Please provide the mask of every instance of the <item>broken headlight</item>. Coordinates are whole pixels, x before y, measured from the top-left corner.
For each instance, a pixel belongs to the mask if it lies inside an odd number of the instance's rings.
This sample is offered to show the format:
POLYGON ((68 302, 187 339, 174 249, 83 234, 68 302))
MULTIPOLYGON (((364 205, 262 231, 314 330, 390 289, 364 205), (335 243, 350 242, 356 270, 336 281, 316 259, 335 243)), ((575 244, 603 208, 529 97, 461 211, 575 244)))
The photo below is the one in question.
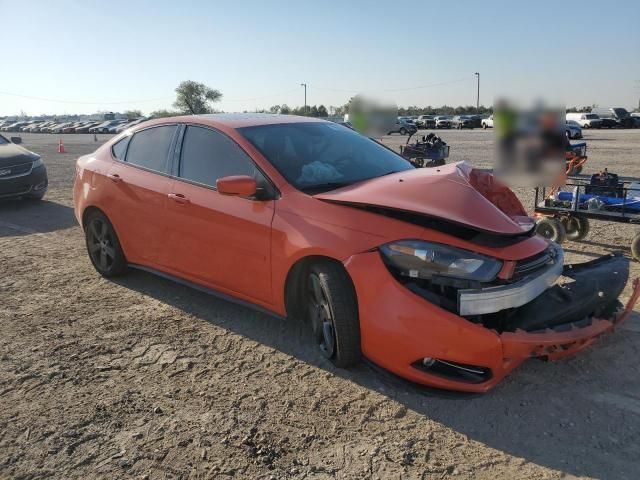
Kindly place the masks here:
POLYGON ((413 278, 430 279, 436 276, 441 276, 483 282, 488 282, 494 279, 502 267, 502 262, 496 259, 465 250, 445 245, 416 240, 403 240, 386 244, 380 247, 384 262, 398 271, 401 275, 413 278))

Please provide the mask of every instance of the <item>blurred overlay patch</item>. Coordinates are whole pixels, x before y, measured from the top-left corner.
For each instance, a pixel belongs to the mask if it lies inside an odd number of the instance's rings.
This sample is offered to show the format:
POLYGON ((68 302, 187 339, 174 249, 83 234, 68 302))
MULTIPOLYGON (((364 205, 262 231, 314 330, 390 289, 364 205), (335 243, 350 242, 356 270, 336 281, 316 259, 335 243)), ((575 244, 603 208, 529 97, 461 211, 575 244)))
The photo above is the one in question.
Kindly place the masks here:
POLYGON ((527 109, 520 108, 515 102, 505 99, 497 99, 494 103, 494 129, 496 137, 496 150, 494 172, 503 182, 512 187, 552 186, 564 183, 565 169, 565 151, 571 147, 565 133, 565 108, 549 108, 539 101, 531 108, 527 109))
POLYGON ((361 95, 357 95, 352 98, 349 104, 349 119, 355 130, 371 138, 379 138, 385 135, 393 129, 397 119, 398 111, 397 105, 384 101, 361 95))

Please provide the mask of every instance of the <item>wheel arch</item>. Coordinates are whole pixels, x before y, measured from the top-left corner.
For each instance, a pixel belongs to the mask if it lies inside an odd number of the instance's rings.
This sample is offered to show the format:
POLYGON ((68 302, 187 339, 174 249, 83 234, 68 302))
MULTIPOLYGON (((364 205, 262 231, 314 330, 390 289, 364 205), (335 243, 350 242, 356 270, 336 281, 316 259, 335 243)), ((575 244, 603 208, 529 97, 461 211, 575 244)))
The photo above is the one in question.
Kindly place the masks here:
POLYGON ((105 216, 105 217, 109 218, 107 214, 101 209, 93 205, 88 205, 90 206, 86 206, 82 212, 81 217, 81 227, 84 229, 86 225, 86 221, 89 215, 94 212, 99 212, 105 216))
POLYGON ((342 261, 330 256, 317 254, 312 254, 300 258, 291 265, 287 274, 284 287, 284 299, 285 313, 288 318, 297 319, 303 319, 305 314, 303 300, 304 284, 302 283, 311 265, 320 262, 329 262, 339 266, 346 276, 350 283, 357 303, 357 296, 355 286, 352 279, 342 261))

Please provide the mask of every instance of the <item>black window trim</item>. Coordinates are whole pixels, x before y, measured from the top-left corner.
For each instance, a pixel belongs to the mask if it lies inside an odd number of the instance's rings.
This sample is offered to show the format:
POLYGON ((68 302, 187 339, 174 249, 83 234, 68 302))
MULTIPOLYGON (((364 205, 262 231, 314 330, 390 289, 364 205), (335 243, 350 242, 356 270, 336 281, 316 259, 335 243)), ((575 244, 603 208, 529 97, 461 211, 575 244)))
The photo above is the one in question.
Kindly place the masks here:
POLYGON ((220 134, 233 142, 263 176, 271 187, 273 194, 264 199, 252 197, 248 200, 262 201, 269 200, 276 200, 281 197, 281 193, 272 180, 241 145, 228 135, 220 130, 209 125, 193 122, 186 122, 181 124, 180 132, 177 136, 176 143, 174 150, 173 161, 173 165, 171 169, 171 176, 178 181, 209 189, 218 192, 216 187, 185 178, 179 177, 180 166, 182 159, 182 149, 187 127, 192 126, 207 129, 220 134))
POLYGON ((176 122, 171 122, 169 123, 165 123, 149 126, 124 135, 119 141, 114 143, 110 148, 112 159, 122 164, 145 171, 166 177, 173 178, 171 174, 173 166, 173 157, 175 150, 175 146, 179 131, 180 131, 181 124, 176 122), (178 127, 173 134, 167 153, 166 164, 167 169, 166 173, 132 163, 127 160, 128 153, 131 140, 135 135, 146 130, 167 126, 174 126, 178 127), (128 135, 130 138, 126 148, 123 160, 116 158, 113 152, 113 146, 120 141, 124 140, 128 135))

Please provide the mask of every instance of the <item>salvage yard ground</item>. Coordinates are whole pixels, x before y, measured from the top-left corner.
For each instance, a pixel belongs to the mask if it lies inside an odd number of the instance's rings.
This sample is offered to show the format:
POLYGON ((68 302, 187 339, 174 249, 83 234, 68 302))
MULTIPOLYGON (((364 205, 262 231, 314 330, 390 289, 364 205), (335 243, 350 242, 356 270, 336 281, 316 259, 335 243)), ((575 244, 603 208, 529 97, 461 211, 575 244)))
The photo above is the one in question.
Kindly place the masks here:
MULTIPOLYGON (((64 135, 66 154, 56 153, 58 136, 23 133, 24 146, 42 155, 49 172, 50 190, 42 203, 7 201, 0 206, 0 478, 272 478, 489 479, 589 477, 636 480, 640 471, 640 318, 636 313, 619 329, 579 356, 553 364, 530 360, 495 389, 484 396, 453 395, 420 388, 364 364, 350 371, 337 370, 314 350, 304 326, 275 319, 139 271, 116 281, 103 280, 93 269, 85 252, 83 235, 73 216, 71 191, 76 157, 94 150, 107 136, 94 143, 92 135, 64 135)), ((590 156, 584 172, 592 173, 603 167, 624 176, 638 175, 640 130, 585 131, 590 156)), ((581 243, 566 242, 567 262, 584 261, 617 249, 627 254, 636 227, 593 221, 590 235, 581 243)), ((466 160, 477 166, 489 167, 493 156, 491 131, 441 131, 441 135, 451 146, 451 161, 466 160)), ((391 136, 383 140, 396 149, 407 137, 391 136)), ((525 207, 532 207, 532 192, 520 191, 525 207)), ((631 276, 640 276, 640 264, 633 262, 631 276)))

